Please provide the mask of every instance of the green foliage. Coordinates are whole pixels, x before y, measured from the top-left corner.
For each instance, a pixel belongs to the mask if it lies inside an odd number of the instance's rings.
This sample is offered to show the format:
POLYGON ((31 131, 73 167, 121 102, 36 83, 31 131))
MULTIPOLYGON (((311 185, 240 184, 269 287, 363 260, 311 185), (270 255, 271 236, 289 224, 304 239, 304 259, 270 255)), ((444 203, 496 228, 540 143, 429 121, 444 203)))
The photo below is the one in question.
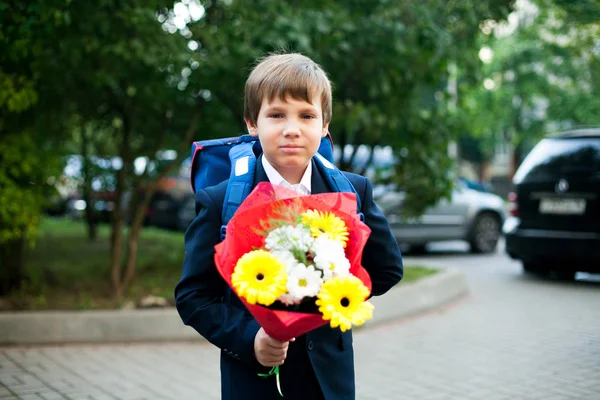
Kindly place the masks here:
MULTIPOLYGON (((198 97, 181 85, 183 68, 190 60, 184 37, 164 32, 157 15, 173 5, 170 1, 104 1, 94 3, 52 0, 44 1, 2 3, 0 19, 0 136, 3 140, 0 155, 1 224, 0 247, 12 239, 32 238, 42 209, 48 178, 59 175, 53 167, 65 152, 75 148, 75 140, 62 147, 62 140, 78 136, 78 132, 86 132, 84 145, 80 147, 92 147, 89 155, 119 156, 124 164, 115 177, 117 193, 115 204, 120 207, 122 194, 141 182, 133 172, 135 158, 146 155, 152 161, 157 150, 181 144, 182 133, 190 124, 191 111, 199 104, 198 97), (95 133, 90 141, 90 129, 95 133)), ((7 287, 17 287, 21 282, 20 274, 15 274, 7 287)))
POLYGON ((28 181, 36 172, 40 165, 36 158, 35 145, 28 137, 9 136, 0 143, 0 227, 0 244, 23 236, 34 231, 38 221, 40 205, 43 199, 42 194, 28 181))
MULTIPOLYGON (((334 108, 331 132, 337 145, 392 145, 398 155, 397 180, 408 196, 406 213, 418 214, 441 197, 450 193, 452 162, 448 154, 448 143, 457 136, 452 95, 448 89, 450 65, 459 65, 472 76, 478 70, 476 38, 480 23, 488 19, 499 19, 506 16, 511 6, 511 1, 493 0, 475 3, 469 2, 406 1, 402 2, 378 1, 323 2, 256 0, 250 8, 245 1, 235 0, 206 3, 206 15, 196 23, 190 23, 191 38, 200 44, 195 54, 200 67, 190 75, 190 84, 207 89, 229 114, 231 131, 242 130, 242 89, 248 73, 255 59, 269 52, 284 50, 304 53, 322 65, 332 79, 334 88, 334 108)), ((223 129, 209 129, 207 134, 213 137, 223 136, 223 129)), ((341 168, 349 169, 349 160, 342 160, 341 168)))
POLYGON ((493 83, 494 88, 486 89, 480 84, 465 95, 465 129, 488 144, 500 138, 508 140, 516 147, 517 156, 524 157, 524 151, 546 133, 577 126, 600 125, 600 117, 597 112, 600 107, 600 101, 597 94, 600 89, 600 54, 597 49, 600 44, 600 4, 594 0, 575 2, 559 0, 539 0, 531 2, 536 6, 532 11, 521 10, 515 14, 520 22, 513 33, 483 36, 481 44, 489 47, 493 53, 493 59, 483 70, 482 80, 488 78, 488 84, 493 83))
MULTIPOLYGON (((46 179, 54 170, 55 164, 53 154, 44 135, 53 129, 44 126, 43 109, 53 109, 40 101, 39 87, 40 77, 33 68, 36 61, 36 55, 43 42, 40 35, 52 29, 53 23, 43 14, 53 7, 46 3, 42 4, 3 4, 0 16, 0 110, 0 164, 0 246, 13 240, 27 237, 32 241, 48 189, 46 179)), ((61 124, 55 123, 55 127, 61 124)))
MULTIPOLYGON (((1 211, 7 238, 31 232, 39 218, 45 181, 56 172, 51 166, 65 153, 89 147, 90 156, 119 156, 124 165, 115 174, 117 217, 123 192, 133 192, 156 179, 157 173, 134 174, 134 160, 140 156, 152 161, 159 149, 176 148, 182 158, 189 148, 186 130, 197 139, 235 135, 243 132, 242 103, 244 82, 255 59, 269 52, 282 50, 303 52, 324 66, 334 84, 334 116, 331 129, 337 145, 392 145, 397 156, 396 177, 400 187, 407 191, 406 213, 415 215, 451 191, 453 163, 448 153, 448 144, 458 136, 462 122, 457 111, 461 92, 450 89, 459 70, 466 81, 475 80, 479 71, 477 33, 482 21, 505 18, 512 5, 512 0, 489 0, 474 2, 355 0, 344 2, 305 0, 254 0, 251 5, 241 0, 217 0, 201 2, 203 13, 192 19, 185 16, 186 28, 176 11, 200 2, 174 3, 168 0, 104 0, 97 2, 51 0, 0 3, 0 132, 3 142, 0 165, 3 192, 2 205, 20 202, 1 211), (12 158, 16 151, 23 152, 16 168, 12 158), (196 132, 192 122, 203 112, 196 132)), ((342 167, 347 169, 351 160, 342 160, 342 167)))
POLYGON ((488 162, 493 158, 494 144, 488 136, 481 137, 477 137, 465 134, 460 137, 458 142, 459 148, 460 158, 476 164, 482 164, 488 162))
POLYGON ((178 89, 182 71, 190 57, 183 37, 169 34, 163 30, 157 19, 158 12, 174 3, 167 1, 139 1, 123 2, 107 1, 96 4, 81 2, 70 3, 68 13, 73 16, 69 24, 56 31, 56 40, 44 48, 43 74, 57 78, 59 83, 53 88, 54 96, 59 96, 69 103, 70 110, 84 123, 94 123, 93 127, 102 137, 99 143, 106 142, 113 143, 106 151, 121 156, 127 164, 138 156, 154 157, 157 147, 178 145, 181 133, 189 122, 190 114, 189 109, 196 104, 189 91, 178 89), (124 155, 122 145, 124 140, 129 147, 124 155))

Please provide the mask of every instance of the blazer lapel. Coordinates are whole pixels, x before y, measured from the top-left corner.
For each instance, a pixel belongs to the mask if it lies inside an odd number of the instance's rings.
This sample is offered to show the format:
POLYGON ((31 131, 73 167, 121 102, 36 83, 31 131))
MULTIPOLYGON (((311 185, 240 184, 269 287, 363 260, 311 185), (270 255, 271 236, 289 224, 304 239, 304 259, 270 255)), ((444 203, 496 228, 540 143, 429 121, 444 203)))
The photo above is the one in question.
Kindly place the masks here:
POLYGON ((269 180, 262 164, 262 153, 257 159, 256 163, 255 174, 254 178, 253 187, 255 187, 258 183, 263 182, 269 182, 269 180))
POLYGON ((332 191, 328 187, 325 180, 322 176, 314 160, 311 160, 312 164, 311 188, 311 194, 326 193, 332 191))

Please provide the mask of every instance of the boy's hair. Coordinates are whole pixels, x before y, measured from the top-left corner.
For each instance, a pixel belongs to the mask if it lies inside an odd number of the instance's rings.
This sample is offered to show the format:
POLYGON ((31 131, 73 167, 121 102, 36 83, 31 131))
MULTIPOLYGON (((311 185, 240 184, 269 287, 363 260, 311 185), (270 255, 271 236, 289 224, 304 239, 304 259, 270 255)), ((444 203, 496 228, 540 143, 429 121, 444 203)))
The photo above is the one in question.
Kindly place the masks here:
POLYGON ((245 87, 244 110, 244 118, 255 125, 257 121, 259 113, 263 100, 273 101, 276 97, 283 100, 289 96, 293 99, 312 102, 312 95, 320 95, 324 124, 330 122, 332 117, 332 93, 331 84, 324 70, 316 63, 306 56, 295 53, 287 54, 272 54, 262 59, 254 68, 247 79, 245 87))

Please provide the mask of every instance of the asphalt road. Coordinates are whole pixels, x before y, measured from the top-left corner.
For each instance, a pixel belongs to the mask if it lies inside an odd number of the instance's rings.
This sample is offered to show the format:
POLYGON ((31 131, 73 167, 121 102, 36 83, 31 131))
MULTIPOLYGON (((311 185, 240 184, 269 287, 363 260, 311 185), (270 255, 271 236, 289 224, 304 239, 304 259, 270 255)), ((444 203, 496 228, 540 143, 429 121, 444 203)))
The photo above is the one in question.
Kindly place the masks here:
POLYGON ((524 275, 520 263, 506 257, 502 242, 497 252, 490 255, 473 255, 468 253, 466 243, 433 244, 426 255, 405 257, 406 264, 457 268, 466 272, 471 292, 468 297, 437 312, 386 326, 357 337, 358 383, 358 399, 471 399, 475 400, 548 399, 600 400, 600 275, 578 274, 576 282, 563 282, 524 275))

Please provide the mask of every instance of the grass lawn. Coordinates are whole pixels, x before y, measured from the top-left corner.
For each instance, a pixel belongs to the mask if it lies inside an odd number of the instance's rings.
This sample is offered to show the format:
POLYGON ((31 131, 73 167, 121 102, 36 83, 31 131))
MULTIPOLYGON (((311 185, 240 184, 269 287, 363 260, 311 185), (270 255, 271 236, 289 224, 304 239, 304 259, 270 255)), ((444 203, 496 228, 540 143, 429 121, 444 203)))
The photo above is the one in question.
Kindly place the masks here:
POLYGON ((439 270, 425 267, 423 266, 405 266, 404 276, 400 283, 400 285, 404 283, 409 283, 414 282, 418 280, 427 276, 432 275, 440 271, 439 270))
MULTIPOLYGON (((99 235, 96 241, 88 241, 84 223, 60 218, 45 218, 41 226, 40 235, 34 248, 28 252, 26 262, 26 272, 28 279, 20 290, 12 293, 2 299, 12 310, 27 310, 94 309, 119 308, 124 303, 150 294, 172 300, 174 287, 179 279, 184 255, 183 233, 151 228, 143 228, 141 235, 135 281, 126 296, 120 303, 111 298, 109 264, 109 242, 110 226, 104 225, 99 226, 99 235)), ((403 282, 411 282, 437 271, 426 268, 406 266, 403 282)))

